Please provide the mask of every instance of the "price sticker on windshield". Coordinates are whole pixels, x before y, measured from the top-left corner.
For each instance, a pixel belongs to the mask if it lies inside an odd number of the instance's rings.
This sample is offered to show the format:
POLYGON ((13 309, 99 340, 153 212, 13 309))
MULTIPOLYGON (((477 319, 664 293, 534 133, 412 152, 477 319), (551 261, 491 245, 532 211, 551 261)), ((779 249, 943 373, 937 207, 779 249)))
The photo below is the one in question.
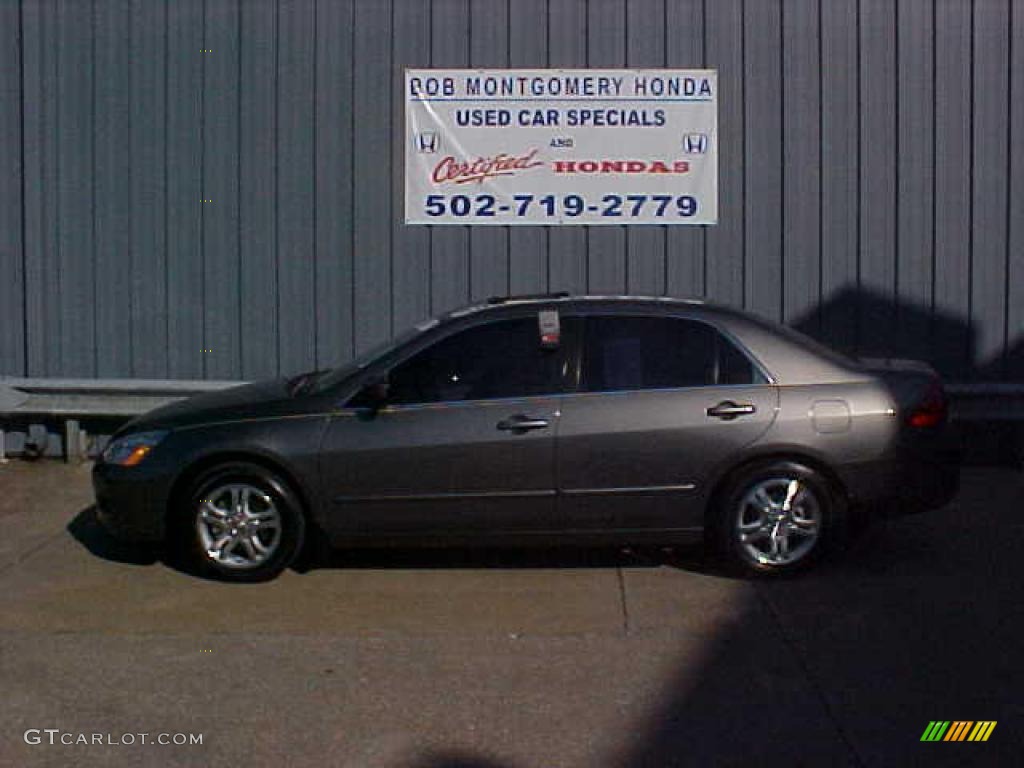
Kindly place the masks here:
POLYGON ((541 346, 544 348, 555 348, 559 346, 560 342, 560 326, 559 315, 556 310, 543 310, 538 313, 539 327, 541 346))

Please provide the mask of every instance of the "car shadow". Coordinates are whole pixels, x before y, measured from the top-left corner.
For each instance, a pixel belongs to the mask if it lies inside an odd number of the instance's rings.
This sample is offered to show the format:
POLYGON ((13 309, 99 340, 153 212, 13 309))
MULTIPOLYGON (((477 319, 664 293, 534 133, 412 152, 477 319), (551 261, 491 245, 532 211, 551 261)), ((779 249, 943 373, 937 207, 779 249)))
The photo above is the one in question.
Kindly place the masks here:
MULTIPOLYGON (((671 568, 693 574, 747 582, 750 576, 737 573, 711 548, 697 540, 668 546, 616 547, 612 546, 490 547, 413 547, 333 548, 323 545, 311 547, 290 569, 299 575, 319 570, 355 571, 362 570, 453 570, 635 569, 671 568)), ((816 579, 863 573, 882 574, 902 563, 924 561, 930 558, 927 548, 914 535, 901 535, 905 526, 913 527, 918 515, 871 521, 861 520, 849 529, 841 546, 814 568, 816 579)), ((66 527, 71 536, 95 557, 115 563, 148 566, 160 563, 173 570, 202 580, 219 581, 215 576, 192 568, 167 547, 121 541, 110 534, 97 519, 95 506, 89 506, 78 513, 66 527)), ((754 580, 768 582, 806 579, 805 573, 754 580)))
MULTIPOLYGON (((301 559, 294 569, 300 573, 326 569, 351 570, 383 570, 510 569, 582 569, 659 567, 675 564, 677 556, 674 550, 654 548, 560 546, 540 548, 484 547, 455 547, 415 548, 406 546, 390 548, 321 548, 301 559)), ((689 552, 679 563, 699 563, 700 555, 689 552)))
MULTIPOLYGON (((507 547, 452 547, 416 548, 407 546, 387 548, 331 548, 324 545, 311 547, 291 569, 301 574, 319 570, 363 570, 590 569, 670 567, 699 574, 735 578, 733 574, 698 541, 669 547, 602 547, 566 546, 517 548, 507 547)), ((172 569, 198 578, 213 579, 210 575, 195 571, 161 545, 127 542, 117 539, 104 528, 97 518, 95 504, 81 510, 65 527, 70 535, 95 557, 115 563, 148 566, 160 563, 172 569)))
POLYGON ((508 768, 508 764, 477 756, 453 753, 442 753, 428 756, 424 759, 413 764, 413 768, 508 768))
MULTIPOLYGON (((485 548, 447 548, 419 549, 408 547, 362 549, 336 549, 320 546, 311 549, 292 569, 300 573, 323 569, 470 569, 493 568, 516 569, 551 568, 602 568, 650 566, 657 568, 656 553, 639 553, 632 550, 609 548, 593 549, 578 547, 539 549, 485 548)), ((203 578, 209 578, 189 568, 163 546, 121 541, 109 533, 98 520, 94 504, 79 511, 66 527, 67 532, 96 558, 118 563, 149 566, 159 562, 181 572, 203 578)))
POLYGON ((98 519, 95 504, 80 511, 67 525, 66 529, 74 539, 96 557, 113 562, 136 565, 152 565, 162 559, 161 547, 154 545, 145 545, 123 542, 115 538, 105 530, 98 519))

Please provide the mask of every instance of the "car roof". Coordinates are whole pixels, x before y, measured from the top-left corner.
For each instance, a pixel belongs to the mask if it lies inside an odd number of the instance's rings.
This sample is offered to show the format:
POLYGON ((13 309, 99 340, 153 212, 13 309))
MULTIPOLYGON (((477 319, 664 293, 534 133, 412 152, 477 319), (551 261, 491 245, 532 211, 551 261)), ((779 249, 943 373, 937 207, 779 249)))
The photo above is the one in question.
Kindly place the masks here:
POLYGON ((648 309, 669 306, 696 306, 715 307, 699 299, 637 295, 572 295, 565 293, 533 294, 529 295, 492 297, 485 302, 468 305, 448 312, 441 319, 463 317, 481 312, 496 311, 509 307, 550 306, 580 308, 604 304, 648 309))
POLYGON ((773 329, 774 323, 747 311, 694 298, 620 294, 616 295, 571 295, 567 293, 554 293, 489 298, 485 303, 477 303, 454 309, 438 318, 439 323, 466 318, 478 315, 505 314, 507 310, 538 309, 557 309, 567 311, 609 310, 616 314, 633 311, 645 314, 671 314, 682 313, 692 317, 714 319, 730 326, 733 322, 758 324, 768 329, 773 329))

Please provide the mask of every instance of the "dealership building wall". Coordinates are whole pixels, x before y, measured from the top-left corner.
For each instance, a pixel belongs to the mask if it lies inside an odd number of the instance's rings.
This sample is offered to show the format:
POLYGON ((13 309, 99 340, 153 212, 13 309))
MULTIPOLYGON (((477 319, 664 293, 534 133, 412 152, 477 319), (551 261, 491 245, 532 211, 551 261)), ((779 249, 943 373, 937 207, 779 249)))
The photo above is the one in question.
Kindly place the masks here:
POLYGON ((0 5, 0 376, 254 379, 336 364, 428 316, 496 294, 553 291, 687 296, 746 307, 859 354, 924 357, 955 381, 1024 381, 1024 2, 1002 0, 456 0, 24 0, 0 5), (404 118, 403 71, 407 67, 717 68, 720 220, 716 226, 409 227, 403 223, 404 118))

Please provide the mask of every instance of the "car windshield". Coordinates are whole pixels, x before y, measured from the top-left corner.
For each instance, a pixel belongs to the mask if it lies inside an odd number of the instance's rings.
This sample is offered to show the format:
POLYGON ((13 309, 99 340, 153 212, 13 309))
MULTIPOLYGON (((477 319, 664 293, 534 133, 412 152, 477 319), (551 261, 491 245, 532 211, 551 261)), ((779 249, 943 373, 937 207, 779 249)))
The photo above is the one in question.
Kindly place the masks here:
POLYGON ((328 390, 404 344, 428 330, 436 325, 438 321, 426 321, 390 340, 378 344, 338 367, 323 372, 317 379, 313 387, 313 391, 320 392, 328 390))

